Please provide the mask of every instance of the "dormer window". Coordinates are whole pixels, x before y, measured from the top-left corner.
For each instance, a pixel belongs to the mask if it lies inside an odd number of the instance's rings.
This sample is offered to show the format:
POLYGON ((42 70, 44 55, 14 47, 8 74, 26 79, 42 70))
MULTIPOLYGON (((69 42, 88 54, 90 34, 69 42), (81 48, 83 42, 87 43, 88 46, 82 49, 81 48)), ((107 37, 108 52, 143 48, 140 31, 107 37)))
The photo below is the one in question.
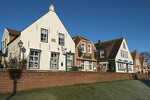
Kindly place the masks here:
POLYGON ((104 50, 101 50, 100 53, 100 58, 104 58, 105 57, 104 50))
POLYGON ((82 52, 86 52, 85 43, 81 43, 81 46, 82 52))
POLYGON ((92 49, 91 44, 88 44, 88 53, 92 53, 92 49))
POLYGON ((48 42, 48 30, 43 28, 41 28, 41 42, 48 42))

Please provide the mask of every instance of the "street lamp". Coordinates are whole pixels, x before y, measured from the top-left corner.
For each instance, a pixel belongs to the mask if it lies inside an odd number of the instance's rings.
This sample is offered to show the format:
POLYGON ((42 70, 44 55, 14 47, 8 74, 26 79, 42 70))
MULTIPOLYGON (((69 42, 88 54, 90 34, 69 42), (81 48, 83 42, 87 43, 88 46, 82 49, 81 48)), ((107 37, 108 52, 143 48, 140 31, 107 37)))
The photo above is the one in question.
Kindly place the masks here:
POLYGON ((18 44, 18 45, 20 48, 20 53, 19 62, 21 59, 21 47, 23 46, 23 42, 20 40, 18 44))

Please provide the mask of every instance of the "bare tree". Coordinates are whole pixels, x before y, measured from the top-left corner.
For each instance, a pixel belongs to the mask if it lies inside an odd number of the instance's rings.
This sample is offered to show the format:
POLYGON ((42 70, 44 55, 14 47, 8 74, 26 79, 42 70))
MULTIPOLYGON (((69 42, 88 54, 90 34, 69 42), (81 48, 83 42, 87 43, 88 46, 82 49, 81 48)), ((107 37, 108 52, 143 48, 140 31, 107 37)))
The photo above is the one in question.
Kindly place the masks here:
POLYGON ((144 54, 147 64, 150 65, 150 53, 146 51, 145 52, 141 52, 140 55, 141 56, 143 56, 144 54))

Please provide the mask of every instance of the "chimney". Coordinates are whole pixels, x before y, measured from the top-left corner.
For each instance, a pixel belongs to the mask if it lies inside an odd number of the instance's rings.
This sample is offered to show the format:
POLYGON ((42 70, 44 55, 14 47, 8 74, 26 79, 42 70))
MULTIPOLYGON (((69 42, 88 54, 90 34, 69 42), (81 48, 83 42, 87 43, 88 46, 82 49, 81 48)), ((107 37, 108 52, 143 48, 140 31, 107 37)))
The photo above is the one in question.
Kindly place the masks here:
POLYGON ((137 50, 135 50, 133 51, 137 53, 137 50))
POLYGON ((98 42, 99 46, 101 42, 99 39, 98 42))
POLYGON ((49 6, 49 11, 54 11, 54 6, 52 5, 49 6))

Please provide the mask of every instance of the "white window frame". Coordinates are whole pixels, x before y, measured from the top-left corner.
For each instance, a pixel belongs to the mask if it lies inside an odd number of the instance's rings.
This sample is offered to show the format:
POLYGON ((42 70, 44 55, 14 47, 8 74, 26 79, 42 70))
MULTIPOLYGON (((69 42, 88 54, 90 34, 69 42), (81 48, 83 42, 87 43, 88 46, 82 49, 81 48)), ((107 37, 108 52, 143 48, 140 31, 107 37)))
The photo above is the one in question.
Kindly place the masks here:
POLYGON ((91 61, 89 61, 89 70, 91 70, 92 70, 93 66, 93 62, 91 61), (90 68, 91 68, 92 69, 90 69, 90 68))
POLYGON ((55 52, 51 52, 50 61, 50 69, 54 69, 55 70, 59 69, 59 53, 55 52), (55 58, 54 56, 55 54, 55 58), (52 57, 52 55, 53 55, 53 56, 52 57))
POLYGON ((40 51, 36 50, 30 50, 30 56, 29 63, 29 68, 34 69, 39 69, 40 65, 40 51), (31 62, 33 66, 31 68, 31 62), (38 60, 35 59, 36 57, 37 59, 38 60), (33 51, 33 54, 31 54, 32 53, 33 51), (36 62, 37 64, 35 64, 36 62), (35 66, 37 65, 37 67, 35 66), (37 54, 36 55, 36 53, 37 53, 37 54), (32 58, 32 59, 31 60, 31 58, 32 58))
POLYGON ((90 44, 88 44, 88 53, 92 53, 92 45, 90 44), (89 48, 89 46, 90 46, 90 47, 89 48))
POLYGON ((124 41, 123 44, 123 48, 126 49, 126 46, 124 41))
POLYGON ((47 44, 48 40, 48 29, 41 28, 41 42, 46 42, 47 44))
POLYGON ((82 42, 81 41, 81 48, 82 52, 86 52, 86 43, 82 42), (84 45, 83 47, 82 45, 83 43, 84 45))
POLYGON ((121 50, 121 57, 124 58, 128 59, 128 52, 127 51, 121 50))
POLYGON ((139 65, 139 59, 136 59, 136 65, 139 65))
POLYGON ((58 44, 61 46, 65 46, 65 35, 61 33, 59 33, 58 40, 58 44))
POLYGON ((124 64, 122 63, 118 63, 118 70, 124 70, 124 64))
POLYGON ((104 50, 100 50, 100 58, 105 58, 105 54, 104 50), (103 55, 102 56, 102 54, 103 54, 103 55))
POLYGON ((81 64, 82 70, 85 70, 85 61, 81 60, 81 64))

